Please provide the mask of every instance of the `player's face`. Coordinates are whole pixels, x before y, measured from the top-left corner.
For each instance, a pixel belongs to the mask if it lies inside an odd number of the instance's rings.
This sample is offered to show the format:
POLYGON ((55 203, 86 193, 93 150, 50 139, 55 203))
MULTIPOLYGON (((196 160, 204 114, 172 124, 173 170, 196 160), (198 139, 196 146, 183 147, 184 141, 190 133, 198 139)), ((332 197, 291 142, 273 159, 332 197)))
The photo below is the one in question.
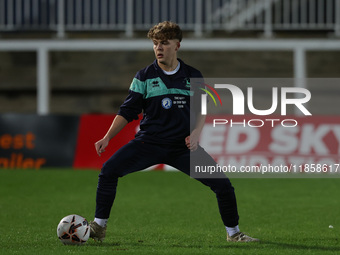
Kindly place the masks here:
POLYGON ((172 67, 173 64, 177 63, 177 52, 180 46, 180 43, 178 39, 166 40, 161 40, 153 39, 153 47, 156 59, 157 59, 158 63, 162 66, 172 67))

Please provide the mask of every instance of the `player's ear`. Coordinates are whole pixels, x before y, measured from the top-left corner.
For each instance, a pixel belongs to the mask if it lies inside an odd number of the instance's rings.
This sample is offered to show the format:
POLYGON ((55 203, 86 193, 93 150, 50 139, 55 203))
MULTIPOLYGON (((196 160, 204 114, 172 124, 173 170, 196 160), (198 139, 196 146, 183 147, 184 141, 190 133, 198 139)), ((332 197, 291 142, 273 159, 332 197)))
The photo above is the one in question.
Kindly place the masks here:
POLYGON ((181 45, 179 40, 178 42, 177 40, 176 44, 177 48, 176 46, 176 52, 180 47, 181 45))

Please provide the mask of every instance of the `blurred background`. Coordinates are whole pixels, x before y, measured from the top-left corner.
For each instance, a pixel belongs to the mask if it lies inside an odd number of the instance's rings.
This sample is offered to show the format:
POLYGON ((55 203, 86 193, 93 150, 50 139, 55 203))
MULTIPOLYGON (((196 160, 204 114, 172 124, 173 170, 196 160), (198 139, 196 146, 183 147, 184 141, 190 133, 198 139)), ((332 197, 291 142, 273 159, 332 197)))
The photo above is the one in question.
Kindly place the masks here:
MULTIPOLYGON (((160 21, 169 20, 177 22, 184 31, 185 35, 179 55, 185 62, 199 69, 205 77, 262 78, 339 78, 340 68, 340 0, 87 0, 0 0, 0 113, 76 114, 93 113, 115 113, 125 98, 133 77, 138 70, 151 63, 154 59, 151 43, 147 41, 146 34, 149 28, 160 21)), ((336 106, 340 89, 334 82, 326 86, 319 83, 311 88, 312 98, 310 105, 313 114, 338 114, 340 109, 336 106)), ((271 89, 258 87, 256 91, 260 102, 271 102, 271 89)))

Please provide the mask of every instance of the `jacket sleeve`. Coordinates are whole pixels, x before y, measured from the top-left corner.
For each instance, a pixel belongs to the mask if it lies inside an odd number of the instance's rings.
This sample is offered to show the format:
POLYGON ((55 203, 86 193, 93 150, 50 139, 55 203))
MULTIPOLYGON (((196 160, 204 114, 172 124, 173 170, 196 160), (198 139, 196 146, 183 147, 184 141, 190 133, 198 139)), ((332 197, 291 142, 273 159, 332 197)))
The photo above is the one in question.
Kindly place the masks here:
POLYGON ((128 122, 130 122, 138 119, 138 115, 142 112, 143 108, 144 97, 145 91, 145 82, 140 81, 136 78, 134 78, 132 82, 129 90, 129 94, 122 105, 120 107, 118 114, 125 118, 128 122))

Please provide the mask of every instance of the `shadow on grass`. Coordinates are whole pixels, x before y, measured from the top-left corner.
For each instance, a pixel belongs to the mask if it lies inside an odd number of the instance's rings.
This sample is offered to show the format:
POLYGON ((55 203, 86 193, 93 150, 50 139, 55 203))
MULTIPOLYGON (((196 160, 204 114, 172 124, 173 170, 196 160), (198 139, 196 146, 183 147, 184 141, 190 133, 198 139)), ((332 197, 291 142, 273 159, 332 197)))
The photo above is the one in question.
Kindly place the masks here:
POLYGON ((117 247, 121 246, 121 243, 115 242, 89 242, 85 244, 88 246, 92 246, 107 247, 117 247))
MULTIPOLYGON (((340 251, 340 247, 332 247, 320 245, 314 245, 296 244, 287 243, 275 242, 267 241, 263 241, 258 244, 262 244, 269 245, 279 247, 282 249, 287 249, 306 250, 325 251, 340 251)), ((338 241, 337 244, 338 245, 339 245, 338 241)), ((335 241, 337 241, 336 239, 335 241)))
POLYGON ((155 245, 149 244, 145 244, 143 241, 139 240, 138 241, 131 243, 125 242, 127 243, 113 242, 91 242, 87 243, 87 246, 91 246, 106 247, 116 247, 118 251, 119 250, 128 250, 127 246, 128 247, 137 247, 135 246, 144 247, 155 247, 155 245), (124 247, 120 248, 118 248, 122 246, 124 247))
POLYGON ((340 247, 334 247, 319 245, 297 244, 279 242, 265 241, 259 241, 261 242, 249 243, 229 243, 225 245, 211 246, 208 247, 211 248, 219 248, 223 249, 230 248, 237 248, 235 249, 244 248, 248 248, 250 247, 255 248, 259 248, 263 249, 268 248, 272 248, 284 250, 310 250, 323 252, 322 251, 340 252, 340 247))
MULTIPOLYGON (((266 248, 273 249, 273 248, 277 249, 278 248, 284 250, 304 250, 325 251, 340 252, 340 247, 332 247, 320 245, 295 244, 289 243, 277 242, 267 241, 259 241, 261 242, 249 243, 227 243, 224 245, 204 245, 182 244, 170 244, 166 247, 171 248, 176 248, 199 249, 209 248, 220 249, 250 249, 248 247, 265 249, 266 248)), ((148 244, 142 241, 138 241, 130 243, 108 242, 99 243, 101 242, 95 242, 87 243, 88 246, 94 246, 111 247, 115 250, 129 250, 129 247, 134 248, 138 247, 151 248, 151 247, 156 248, 157 245, 152 244, 148 244)))

